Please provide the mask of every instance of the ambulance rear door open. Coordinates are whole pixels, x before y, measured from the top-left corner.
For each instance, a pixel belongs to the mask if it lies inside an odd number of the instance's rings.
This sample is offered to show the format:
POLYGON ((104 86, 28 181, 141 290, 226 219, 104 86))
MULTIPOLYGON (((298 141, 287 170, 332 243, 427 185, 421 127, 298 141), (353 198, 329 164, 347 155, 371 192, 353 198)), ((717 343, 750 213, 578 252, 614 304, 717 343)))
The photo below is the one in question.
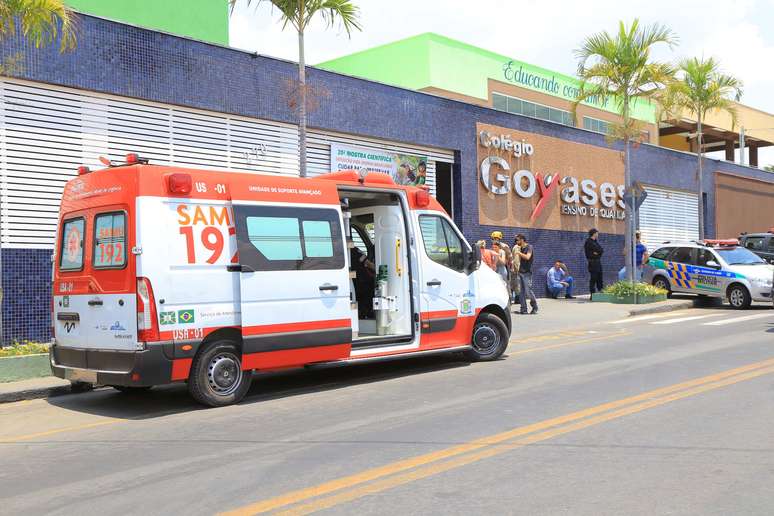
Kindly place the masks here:
POLYGON ((284 365, 296 355, 300 363, 332 360, 349 357, 352 339, 349 276, 340 207, 336 205, 315 205, 295 206, 279 204, 241 204, 235 201, 233 207, 236 227, 239 264, 229 266, 228 270, 239 274, 240 287, 244 366, 257 369, 271 367, 273 356, 284 365))

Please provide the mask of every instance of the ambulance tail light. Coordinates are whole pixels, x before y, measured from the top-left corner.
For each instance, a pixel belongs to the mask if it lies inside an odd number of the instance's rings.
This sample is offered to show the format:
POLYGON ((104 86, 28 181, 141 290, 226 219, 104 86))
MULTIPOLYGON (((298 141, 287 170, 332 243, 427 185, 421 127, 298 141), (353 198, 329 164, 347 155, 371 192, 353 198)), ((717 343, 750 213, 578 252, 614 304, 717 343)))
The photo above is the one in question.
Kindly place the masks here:
POLYGON ((191 175, 179 173, 174 173, 167 176, 167 189, 170 194, 186 195, 191 193, 192 189, 192 180, 191 175))
POLYGON ((158 323, 155 305, 155 301, 151 285, 148 279, 140 277, 137 280, 137 319, 138 341, 144 342, 151 341, 156 341, 160 339, 158 323))
POLYGON ((420 189, 415 192, 415 202, 417 207, 424 208, 430 206, 430 195, 428 190, 424 189, 420 189))

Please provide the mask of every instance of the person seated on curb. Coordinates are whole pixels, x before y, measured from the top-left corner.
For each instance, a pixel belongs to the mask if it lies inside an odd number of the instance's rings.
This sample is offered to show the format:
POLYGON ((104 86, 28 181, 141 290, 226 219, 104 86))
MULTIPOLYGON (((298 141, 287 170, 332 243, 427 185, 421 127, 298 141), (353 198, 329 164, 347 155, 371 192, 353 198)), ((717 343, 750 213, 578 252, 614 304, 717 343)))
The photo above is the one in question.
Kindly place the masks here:
POLYGON ((565 290, 565 298, 570 299, 575 299, 572 294, 574 279, 569 274, 565 265, 560 260, 556 260, 554 266, 549 269, 547 273, 547 285, 550 296, 556 300, 562 291, 565 290))

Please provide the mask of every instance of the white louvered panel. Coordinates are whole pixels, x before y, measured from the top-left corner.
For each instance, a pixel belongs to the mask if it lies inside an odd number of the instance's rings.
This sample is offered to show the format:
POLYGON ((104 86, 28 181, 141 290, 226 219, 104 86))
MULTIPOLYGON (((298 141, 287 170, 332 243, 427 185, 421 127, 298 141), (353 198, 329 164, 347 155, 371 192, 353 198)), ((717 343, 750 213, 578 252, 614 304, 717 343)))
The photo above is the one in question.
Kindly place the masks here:
MULTIPOLYGON (((298 131, 294 125, 202 111, 36 83, 0 78, 0 192, 3 205, 0 239, 6 247, 50 247, 53 243, 59 201, 65 182, 75 176, 78 165, 100 168, 99 156, 121 161, 128 152, 136 152, 158 164, 171 164, 228 170, 298 175, 298 131)), ((330 172, 330 142, 372 149, 428 157, 427 185, 435 192, 435 161, 453 162, 453 153, 442 150, 324 131, 311 130, 308 139, 308 164, 310 175, 330 172)))
POLYGON ((699 238, 698 223, 698 197, 695 193, 672 190, 650 186, 646 186, 647 196, 639 210, 639 219, 642 238, 650 251, 656 250, 663 242, 681 242, 695 240, 699 238))

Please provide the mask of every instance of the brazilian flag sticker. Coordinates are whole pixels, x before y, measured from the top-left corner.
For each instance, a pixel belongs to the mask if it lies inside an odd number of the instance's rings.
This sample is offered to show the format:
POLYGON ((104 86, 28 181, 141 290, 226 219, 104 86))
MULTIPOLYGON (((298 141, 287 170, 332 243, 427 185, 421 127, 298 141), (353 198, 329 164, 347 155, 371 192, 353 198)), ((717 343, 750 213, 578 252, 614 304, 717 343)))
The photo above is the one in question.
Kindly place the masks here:
POLYGON ((177 314, 179 323, 186 324, 194 323, 195 319, 194 315, 194 311, 192 308, 187 310, 179 310, 177 314))

